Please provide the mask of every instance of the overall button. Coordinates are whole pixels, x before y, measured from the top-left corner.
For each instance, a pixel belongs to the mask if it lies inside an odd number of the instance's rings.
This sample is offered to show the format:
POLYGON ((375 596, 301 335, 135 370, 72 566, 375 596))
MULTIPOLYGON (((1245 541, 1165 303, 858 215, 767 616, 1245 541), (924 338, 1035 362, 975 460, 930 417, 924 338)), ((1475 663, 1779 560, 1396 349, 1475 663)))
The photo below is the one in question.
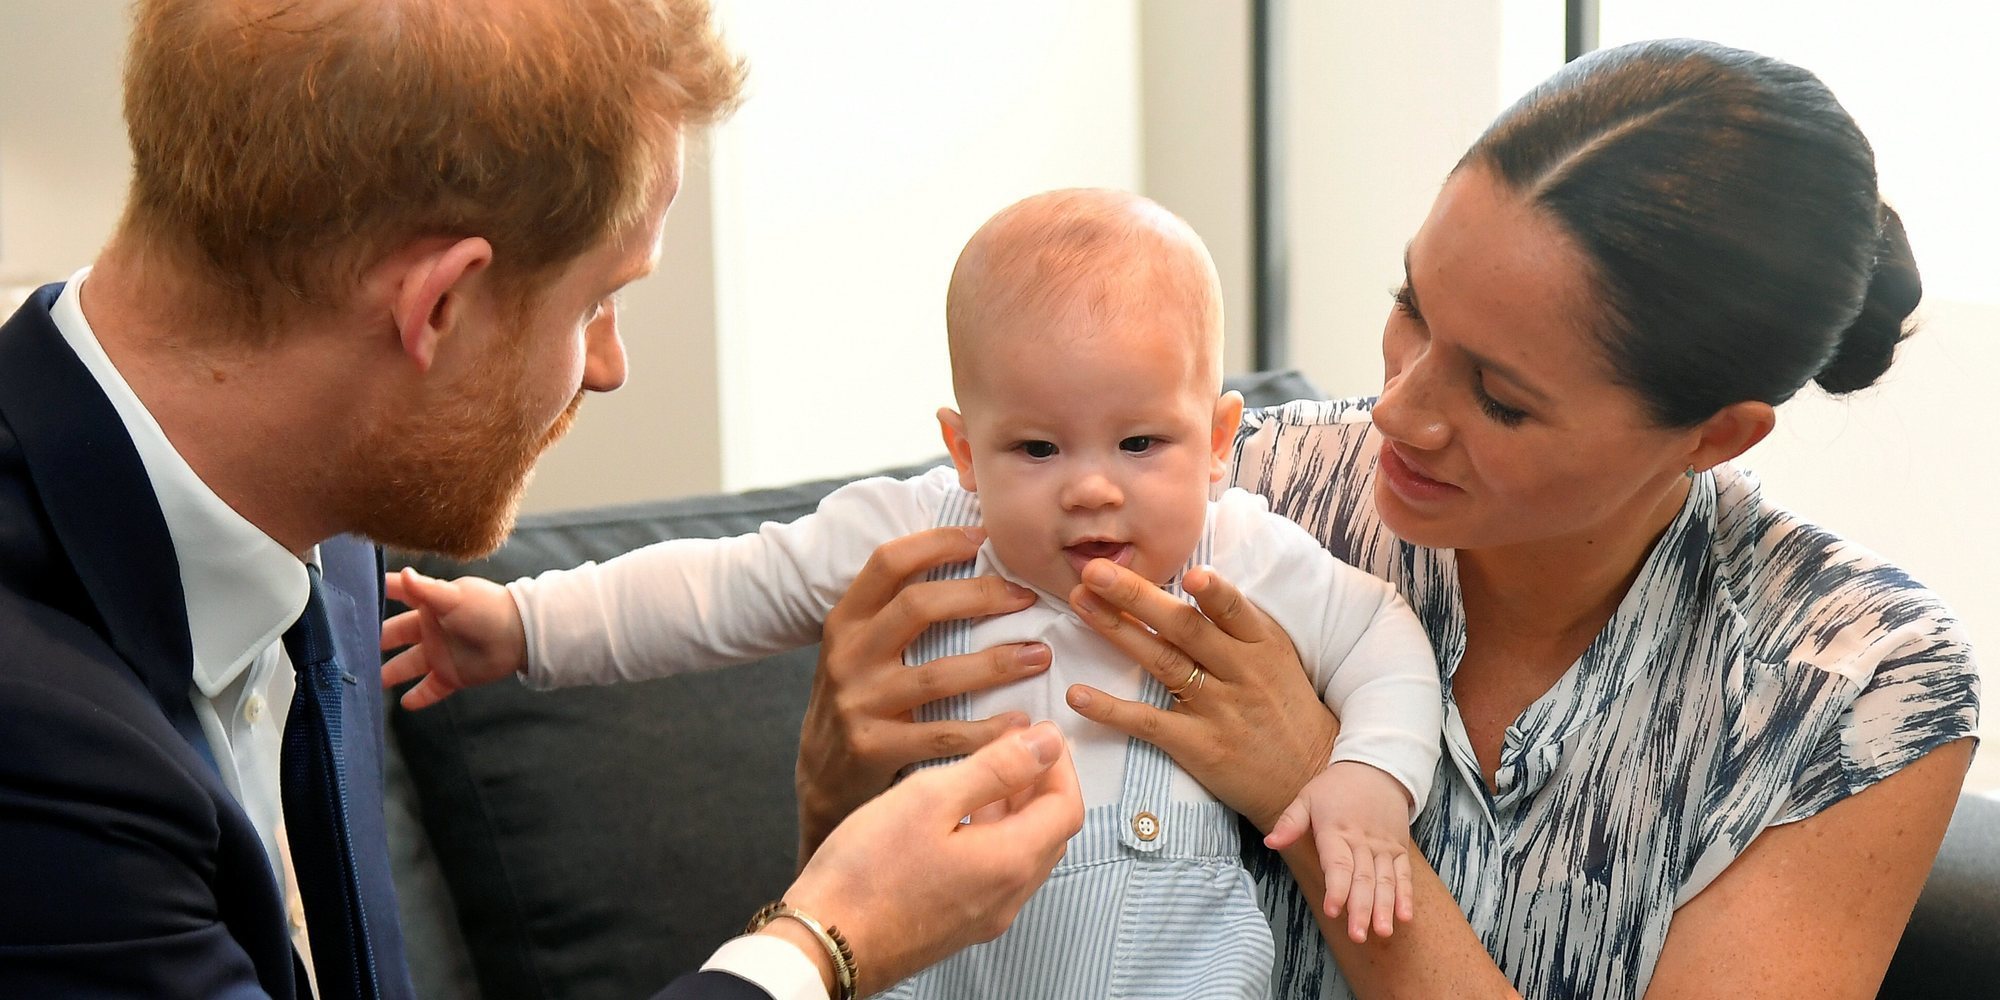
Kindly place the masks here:
POLYGON ((1132 824, 1133 831, 1140 840, 1150 842, 1156 839, 1162 830, 1159 819, 1150 812, 1143 811, 1138 813, 1133 817, 1132 824))

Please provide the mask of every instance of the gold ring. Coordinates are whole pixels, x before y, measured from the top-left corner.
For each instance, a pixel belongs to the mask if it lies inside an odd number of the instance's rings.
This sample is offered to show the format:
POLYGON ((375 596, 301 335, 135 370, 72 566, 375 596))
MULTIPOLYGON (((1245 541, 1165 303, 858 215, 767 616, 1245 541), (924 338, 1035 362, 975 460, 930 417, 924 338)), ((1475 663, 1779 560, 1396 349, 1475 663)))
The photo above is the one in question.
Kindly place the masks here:
POLYGON ((1191 701, 1194 694, 1198 693, 1204 684, 1207 675, 1203 668, 1196 666, 1187 680, 1180 687, 1169 689, 1170 695, 1177 701, 1185 703, 1191 701))

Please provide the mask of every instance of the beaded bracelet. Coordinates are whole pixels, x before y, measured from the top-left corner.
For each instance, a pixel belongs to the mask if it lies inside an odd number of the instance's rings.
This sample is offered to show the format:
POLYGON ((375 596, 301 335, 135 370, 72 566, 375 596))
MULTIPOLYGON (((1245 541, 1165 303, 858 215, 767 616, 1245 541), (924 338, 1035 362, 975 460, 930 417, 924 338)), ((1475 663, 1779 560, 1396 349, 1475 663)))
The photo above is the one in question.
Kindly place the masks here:
POLYGON ((836 995, 832 1000, 855 1000, 855 983, 858 978, 858 965, 847 941, 836 927, 821 924, 818 920, 779 899, 767 904, 755 913, 746 926, 744 934, 755 933, 776 919, 783 918, 793 919, 806 928, 826 950, 833 965, 836 995))

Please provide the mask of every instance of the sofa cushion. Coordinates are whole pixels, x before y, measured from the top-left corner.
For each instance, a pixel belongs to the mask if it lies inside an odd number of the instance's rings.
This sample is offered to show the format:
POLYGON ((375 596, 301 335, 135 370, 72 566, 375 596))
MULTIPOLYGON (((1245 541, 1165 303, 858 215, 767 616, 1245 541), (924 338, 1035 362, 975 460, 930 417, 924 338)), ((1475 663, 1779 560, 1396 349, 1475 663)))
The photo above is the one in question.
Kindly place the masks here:
MULTIPOLYGON (((809 648, 730 669, 613 687, 536 692, 505 682, 462 693, 429 710, 393 712, 391 722, 451 905, 405 901, 405 918, 420 922, 454 910, 481 993, 487 998, 643 996, 700 963, 760 905, 782 892, 793 876, 796 838, 792 767, 817 648, 809 648)), ((781 489, 524 517, 502 550, 472 564, 392 554, 390 562, 444 577, 472 574, 500 581, 610 556, 665 538, 730 536, 803 515, 846 480, 828 480, 781 489)), ((1294 371, 1231 379, 1253 407, 1319 394, 1294 371)), ((451 958, 413 954, 416 978, 445 993, 451 958)), ((421 891, 428 872, 398 873, 405 892, 421 891)), ((411 937, 449 942, 454 935, 417 926, 411 937)), ((911 476, 936 462, 883 472, 911 476)), ((422 858, 422 850, 399 850, 399 857, 422 858)))

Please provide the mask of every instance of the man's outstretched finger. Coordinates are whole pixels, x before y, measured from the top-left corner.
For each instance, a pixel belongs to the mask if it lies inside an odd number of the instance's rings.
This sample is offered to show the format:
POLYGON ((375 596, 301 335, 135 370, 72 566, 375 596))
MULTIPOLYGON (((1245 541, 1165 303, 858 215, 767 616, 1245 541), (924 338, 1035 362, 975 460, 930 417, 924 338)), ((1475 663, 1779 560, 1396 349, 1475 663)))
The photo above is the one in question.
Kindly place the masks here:
POLYGON ((940 801, 953 818, 974 814, 989 804, 1005 801, 1018 792, 1034 786, 1041 776, 1065 756, 1066 746, 1061 733, 1050 723, 1041 723, 991 743, 947 769, 935 772, 938 782, 948 782, 940 801))

